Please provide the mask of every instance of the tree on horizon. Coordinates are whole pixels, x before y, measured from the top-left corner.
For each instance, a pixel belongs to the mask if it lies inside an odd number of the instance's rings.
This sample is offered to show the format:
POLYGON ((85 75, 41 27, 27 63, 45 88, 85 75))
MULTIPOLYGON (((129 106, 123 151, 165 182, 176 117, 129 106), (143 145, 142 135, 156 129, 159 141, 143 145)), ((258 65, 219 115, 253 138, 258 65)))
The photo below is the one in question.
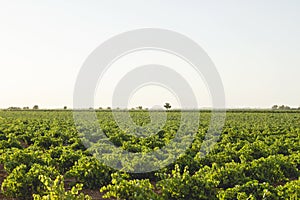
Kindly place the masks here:
POLYGON ((171 107, 170 103, 165 103, 164 107, 165 107, 168 111, 171 107))
POLYGON ((39 106, 38 105, 34 105, 33 108, 33 110, 38 110, 39 108, 39 106))

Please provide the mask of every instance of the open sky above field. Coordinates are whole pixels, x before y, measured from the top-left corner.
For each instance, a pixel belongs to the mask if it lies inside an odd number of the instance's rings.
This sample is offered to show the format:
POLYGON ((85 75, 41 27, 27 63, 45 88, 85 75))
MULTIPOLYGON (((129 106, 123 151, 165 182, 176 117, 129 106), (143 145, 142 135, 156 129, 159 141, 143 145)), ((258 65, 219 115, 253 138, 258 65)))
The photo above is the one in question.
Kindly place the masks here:
MULTIPOLYGON (((243 107, 268 108, 275 104, 282 104, 300 107, 300 1, 275 1, 271 0, 261 1, 204 1, 154 0, 150 1, 140 0, 119 1, 115 0, 65 1, 29 1, 17 0, 13 1, 0 1, 0 107, 5 108, 11 106, 27 106, 31 107, 36 104, 43 108, 61 108, 65 105, 72 108, 74 86, 77 75, 83 62, 92 51, 103 42, 117 34, 134 29, 149 27, 168 29, 184 34, 199 44, 207 53, 215 64, 222 79, 225 90, 227 107, 234 108, 243 107)), ((134 94, 129 106, 142 105, 147 108, 155 104, 161 104, 167 101, 177 107, 176 99, 171 93, 159 88, 147 87, 134 94)), ((113 84, 118 81, 120 74, 116 64, 116 70, 111 73, 101 95, 96 95, 95 107, 104 106, 110 106, 110 97, 113 84)), ((205 88, 194 86, 202 107, 210 107, 210 100, 205 88)), ((161 56, 152 54, 153 58, 161 56)))

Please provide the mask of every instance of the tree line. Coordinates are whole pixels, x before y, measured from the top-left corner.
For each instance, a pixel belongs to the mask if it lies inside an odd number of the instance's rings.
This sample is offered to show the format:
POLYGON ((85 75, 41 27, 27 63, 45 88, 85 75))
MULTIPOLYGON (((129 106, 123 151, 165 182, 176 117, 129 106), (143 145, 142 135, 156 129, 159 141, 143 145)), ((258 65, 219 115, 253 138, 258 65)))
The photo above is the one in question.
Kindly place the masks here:
POLYGON ((300 106, 297 108, 291 108, 290 106, 284 105, 279 105, 281 106, 277 105, 273 105, 272 108, 274 110, 291 110, 291 109, 295 110, 296 109, 300 110, 300 106))
MULTIPOLYGON (((25 107, 21 108, 22 107, 9 107, 8 110, 27 110, 31 109, 29 107, 25 107)), ((169 103, 165 103, 164 106, 167 109, 165 110, 169 110, 171 108, 171 104, 169 103)), ((38 105, 34 105, 32 108, 32 110, 38 110, 39 108, 39 106, 38 105)), ((135 109, 139 110, 143 110, 144 108, 141 106, 139 106, 135 109)), ((111 110, 111 107, 108 107, 105 109, 110 110, 111 110)), ((64 106, 63 109, 66 110, 67 108, 67 106, 64 106)), ((98 108, 101 110, 104 108, 100 107, 98 108)), ((133 110, 136 108, 130 108, 133 110)), ((145 108, 145 110, 148 110, 148 108, 145 108)), ((121 108, 116 108, 117 110, 121 108)), ((88 109, 92 109, 94 108, 90 108, 88 109)))

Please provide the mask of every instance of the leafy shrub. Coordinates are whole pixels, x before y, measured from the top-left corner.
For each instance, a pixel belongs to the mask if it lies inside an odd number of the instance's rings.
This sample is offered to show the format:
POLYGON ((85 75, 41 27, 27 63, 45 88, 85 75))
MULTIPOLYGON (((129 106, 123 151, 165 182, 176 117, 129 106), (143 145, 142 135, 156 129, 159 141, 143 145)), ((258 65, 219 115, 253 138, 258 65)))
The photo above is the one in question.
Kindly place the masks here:
POLYGON ((137 200, 152 199, 162 199, 153 191, 154 187, 153 186, 148 179, 140 180, 137 179, 133 180, 126 180, 130 177, 129 176, 128 174, 122 174, 114 173, 110 176, 112 176, 112 181, 110 185, 105 186, 100 189, 101 192, 106 192, 103 196, 103 198, 111 198, 111 197, 119 199, 137 200))
POLYGON ((78 194, 80 193, 78 192, 82 190, 82 184, 78 184, 75 186, 69 191, 65 191, 64 184, 64 180, 63 176, 57 176, 55 180, 53 182, 49 177, 41 175, 40 174, 39 179, 42 182, 46 189, 46 195, 41 196, 38 194, 33 194, 33 196, 34 200, 91 200, 91 197, 82 193, 78 194))
POLYGON ((44 165, 47 163, 48 157, 43 154, 43 152, 35 149, 30 148, 24 149, 25 150, 21 149, 12 148, 1 155, 0 159, 1 163, 4 163, 4 167, 7 172, 9 173, 13 171, 16 167, 22 164, 28 166, 26 167, 30 167, 34 164, 39 164, 44 165))
POLYGON ((298 180, 291 181, 282 186, 281 185, 277 187, 277 192, 278 196, 282 199, 285 199, 296 200, 300 198, 300 178, 298 178, 298 180))
POLYGON ((61 146, 57 146, 59 147, 50 148, 49 153, 52 159, 51 160, 49 164, 56 167, 60 172, 60 173, 64 173, 68 171, 75 163, 76 162, 83 156, 81 151, 75 151, 72 149, 67 147, 61 146))
POLYGON ((85 157, 85 156, 81 158, 75 163, 75 164, 66 174, 67 177, 73 177, 77 180, 75 181, 78 182, 83 183, 86 188, 94 189, 97 188, 101 187, 107 184, 111 181, 111 177, 110 175, 112 170, 103 164, 102 164, 95 158, 89 157, 85 157))
POLYGON ((277 198, 275 188, 270 185, 267 183, 260 183, 256 180, 252 181, 250 181, 242 185, 236 185, 235 187, 226 189, 225 191, 220 191, 217 197, 221 200, 235 200, 233 199, 241 200, 260 199, 269 200, 273 200, 277 198))
POLYGON ((194 175, 190 175, 187 166, 181 174, 178 164, 175 167, 171 174, 165 174, 161 176, 162 180, 157 183, 157 186, 161 189, 162 195, 165 199, 212 199, 216 198, 216 196, 218 181, 214 180, 210 173, 211 169, 207 166, 201 169, 196 173, 194 175))
POLYGON ((22 164, 20 165, 13 169, 13 170, 4 181, 2 184, 1 189, 4 194, 11 197, 23 197, 27 198, 32 196, 33 193, 36 193, 43 192, 44 188, 43 185, 39 179, 39 176, 42 175, 51 177, 56 176, 59 174, 57 172, 54 168, 50 167, 42 166, 38 164, 34 164, 30 167, 25 166, 27 165, 22 164))
POLYGON ((230 188, 236 186, 234 185, 242 184, 252 179, 250 179, 250 178, 245 175, 245 169, 246 165, 242 163, 230 162, 231 163, 226 163, 225 166, 219 167, 215 167, 215 169, 213 173, 214 179, 218 180, 220 181, 219 186, 219 187, 224 188, 230 188))
POLYGON ((257 180, 261 182, 269 182, 270 184, 274 184, 289 180, 289 178, 292 178, 296 176, 298 177, 299 176, 299 172, 295 165, 293 163, 289 162, 288 157, 286 157, 282 155, 273 155, 266 158, 261 158, 250 163, 250 167, 249 165, 246 170, 245 169, 247 175, 251 177, 252 179, 257 180))

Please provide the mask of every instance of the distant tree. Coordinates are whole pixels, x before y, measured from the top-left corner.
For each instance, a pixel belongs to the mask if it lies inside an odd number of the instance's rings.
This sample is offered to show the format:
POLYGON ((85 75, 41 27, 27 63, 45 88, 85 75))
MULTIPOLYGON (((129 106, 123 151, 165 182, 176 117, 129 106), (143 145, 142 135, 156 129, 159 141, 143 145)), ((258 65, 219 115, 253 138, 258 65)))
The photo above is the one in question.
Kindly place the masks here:
POLYGON ((102 110, 104 108, 100 107, 99 106, 99 110, 102 110))
POLYGON ((21 110, 21 108, 19 107, 9 107, 8 110, 21 110))
POLYGON ((107 107, 108 110, 112 109, 110 108, 112 107, 107 107))
POLYGON ((64 110, 68 109, 67 108, 67 106, 64 106, 64 110))
POLYGON ((290 110, 292 108, 289 106, 282 105, 277 108, 280 110, 290 110))
POLYGON ((171 107, 170 103, 165 103, 164 107, 165 107, 168 111, 171 107))
POLYGON ((283 105, 282 105, 277 108, 281 110, 282 110, 286 107, 283 105))
POLYGON ((34 105, 33 108, 33 110, 38 110, 39 108, 39 106, 38 105, 34 105))
POLYGON ((142 106, 138 106, 137 109, 142 110, 144 108, 142 106))
POLYGON ((275 106, 272 106, 273 111, 274 110, 278 109, 278 105, 273 105, 275 106))
POLYGON ((28 110, 30 108, 28 107, 23 107, 23 110, 28 110))
POLYGON ((300 106, 299 105, 298 110, 300 110, 300 106))

